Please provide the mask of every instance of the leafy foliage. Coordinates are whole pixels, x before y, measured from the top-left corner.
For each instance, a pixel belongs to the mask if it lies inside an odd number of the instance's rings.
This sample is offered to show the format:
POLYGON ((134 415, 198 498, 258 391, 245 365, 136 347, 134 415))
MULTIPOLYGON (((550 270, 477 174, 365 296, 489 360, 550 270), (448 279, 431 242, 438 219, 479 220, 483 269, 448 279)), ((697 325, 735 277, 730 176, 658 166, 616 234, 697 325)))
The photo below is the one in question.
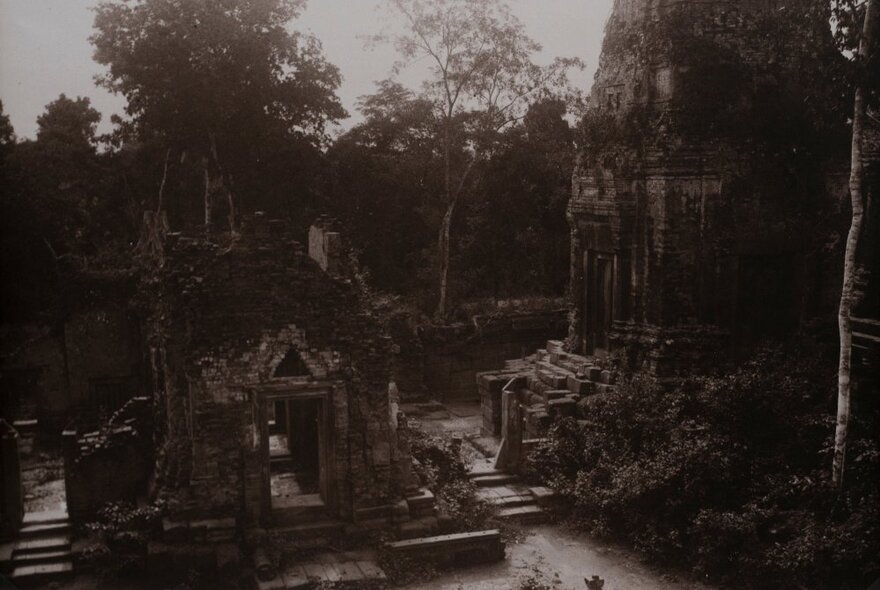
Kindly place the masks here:
POLYGON ((476 496, 476 485, 467 477, 468 469, 461 457, 460 449, 447 440, 429 436, 414 428, 411 449, 412 455, 418 466, 417 476, 434 492, 444 531, 448 533, 478 530, 492 514, 492 508, 476 496))
POLYGON ((122 574, 137 566, 146 554, 146 546, 151 534, 157 529, 162 509, 156 505, 138 507, 128 502, 112 502, 107 504, 99 511, 97 520, 85 526, 92 533, 94 541, 84 552, 83 559, 109 572, 122 574))
POLYGON ((59 273, 66 262, 104 255, 133 235, 124 195, 116 191, 115 157, 98 151, 99 141, 95 130, 101 115, 91 107, 89 98, 70 99, 63 94, 49 105, 39 118, 37 140, 4 143, 2 169, 4 189, 0 202, 2 230, 2 265, 7 277, 16 276, 16 281, 3 281, 3 312, 10 317, 28 318, 57 306, 59 273))
MULTIPOLYGON (((128 120, 122 122, 116 138, 118 142, 155 141, 173 150, 177 160, 206 175, 204 188, 209 198, 221 183, 223 190, 234 192, 243 210, 264 209, 278 214, 302 211, 302 203, 289 203, 290 198, 314 199, 312 182, 321 159, 318 148, 325 139, 325 124, 346 116, 335 94, 340 82, 339 69, 325 61, 317 38, 288 29, 288 23, 302 12, 305 0, 268 0, 199 2, 176 0, 139 0, 131 2, 105 1, 96 8, 94 43, 96 61, 109 67, 100 81, 103 86, 126 97, 128 120)), ((191 199, 194 191, 185 189, 176 198, 191 199)))
POLYGON ((556 58, 549 66, 539 66, 533 62, 533 55, 541 49, 540 45, 528 36, 522 24, 501 0, 474 2, 467 0, 389 0, 389 4, 405 18, 406 30, 392 39, 400 56, 396 71, 417 60, 424 60, 430 65, 431 75, 423 84, 422 98, 433 107, 439 126, 436 140, 441 149, 439 159, 442 166, 442 211, 437 236, 437 266, 438 298, 435 315, 444 319, 449 311, 448 300, 452 245, 452 227, 459 201, 469 192, 482 160, 495 149, 501 131, 522 118, 529 106, 536 100, 566 93, 568 68, 583 66, 579 59, 556 58))
POLYGON ((571 501, 575 515, 591 532, 621 538, 665 563, 683 563, 717 580, 731 577, 759 588, 772 582, 813 587, 833 581, 839 588, 862 588, 880 571, 877 560, 880 518, 875 477, 880 463, 876 438, 877 406, 865 404, 854 433, 850 486, 843 496, 836 497, 827 470, 832 445, 834 374, 833 354, 818 345, 800 342, 786 348, 765 349, 739 369, 723 376, 693 379, 666 389, 642 376, 623 382, 614 393, 595 399, 585 425, 567 419, 553 426, 549 438, 529 460, 542 477, 571 501))
MULTIPOLYGON (((436 265, 434 236, 441 226, 445 208, 438 140, 441 124, 429 102, 395 82, 383 81, 375 94, 363 98, 360 105, 367 119, 337 140, 329 151, 332 175, 327 181, 332 210, 344 221, 352 242, 361 246, 360 260, 369 269, 372 282, 382 290, 411 297, 422 309, 429 310, 435 301, 436 265)), ((561 100, 545 100, 531 105, 523 120, 499 134, 494 151, 482 159, 472 170, 474 181, 460 209, 463 221, 456 227, 458 238, 450 245, 454 272, 450 278, 450 289, 457 308, 465 300, 481 297, 503 298, 528 294, 559 295, 564 291, 568 276, 569 232, 564 215, 573 163, 573 132, 565 118, 566 106, 561 100)))

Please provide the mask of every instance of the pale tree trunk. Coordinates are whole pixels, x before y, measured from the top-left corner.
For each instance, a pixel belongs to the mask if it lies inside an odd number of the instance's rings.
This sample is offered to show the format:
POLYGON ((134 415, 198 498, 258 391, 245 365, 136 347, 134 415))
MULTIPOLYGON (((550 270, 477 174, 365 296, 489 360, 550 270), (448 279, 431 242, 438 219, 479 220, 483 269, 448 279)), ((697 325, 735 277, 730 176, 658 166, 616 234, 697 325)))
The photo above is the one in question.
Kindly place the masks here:
POLYGON ((447 207, 442 221, 438 239, 438 249, 440 262, 439 277, 440 281, 439 288, 439 301, 435 316, 437 320, 443 320, 446 316, 448 309, 448 281, 450 262, 451 227, 456 206, 469 176, 479 157, 476 152, 455 187, 447 191, 447 207))
MULTIPOLYGON (((865 206, 864 201, 863 128, 866 117, 866 91, 864 82, 860 81, 856 86, 852 127, 851 166, 849 185, 852 208, 852 219, 846 243, 844 265, 843 281, 838 318, 840 349, 838 376, 838 402, 832 477, 833 483, 839 487, 843 484, 848 425, 850 416, 851 388, 851 364, 852 342, 851 314, 855 301, 855 279, 856 253, 864 221, 865 206)), ((866 8, 858 55, 864 64, 872 55, 877 17, 877 0, 867 0, 866 8)))
POLYGON ((226 172, 222 166, 218 154, 216 142, 216 136, 212 133, 210 137, 211 152, 215 166, 218 172, 218 176, 221 189, 225 191, 228 205, 228 220, 230 232, 235 233, 236 223, 235 205, 232 190, 231 182, 228 181, 226 172))
POLYGON ((450 263, 450 232, 452 218, 456 204, 452 194, 451 179, 451 135, 450 130, 452 113, 450 109, 444 124, 444 136, 443 140, 444 160, 444 190, 446 202, 446 211, 443 218, 438 238, 439 278, 439 295, 437 308, 435 312, 436 319, 441 320, 445 319, 447 311, 448 276, 450 263))
POLYGON ((169 161, 171 152, 171 148, 168 148, 166 152, 164 163, 163 172, 158 194, 157 213, 161 213, 163 206, 163 201, 164 191, 166 184, 168 172, 169 161))
POLYGON ((235 233, 236 218, 234 198, 230 184, 227 180, 227 176, 220 162, 217 149, 215 136, 212 132, 209 136, 210 146, 210 153, 202 158, 205 189, 204 202, 206 231, 210 232, 213 228, 214 218, 214 200, 220 191, 225 194, 228 206, 228 220, 230 232, 235 233))

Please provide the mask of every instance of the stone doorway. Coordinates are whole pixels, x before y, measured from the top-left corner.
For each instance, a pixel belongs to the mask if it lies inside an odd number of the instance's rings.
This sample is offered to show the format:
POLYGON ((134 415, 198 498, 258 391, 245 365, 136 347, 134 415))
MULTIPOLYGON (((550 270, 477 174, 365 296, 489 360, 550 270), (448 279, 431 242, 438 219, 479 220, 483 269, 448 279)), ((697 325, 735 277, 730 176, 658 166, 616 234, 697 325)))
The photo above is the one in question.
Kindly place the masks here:
POLYGON ((259 427, 264 460, 263 503, 264 520, 269 524, 294 524, 331 516, 334 512, 332 455, 333 437, 331 409, 328 390, 310 391, 263 392, 259 395, 261 410, 259 427))
POLYGON ((605 356, 610 352, 609 335, 611 331, 613 316, 614 282, 614 256, 610 254, 599 253, 591 251, 584 257, 585 291, 584 296, 583 348, 586 355, 605 356))

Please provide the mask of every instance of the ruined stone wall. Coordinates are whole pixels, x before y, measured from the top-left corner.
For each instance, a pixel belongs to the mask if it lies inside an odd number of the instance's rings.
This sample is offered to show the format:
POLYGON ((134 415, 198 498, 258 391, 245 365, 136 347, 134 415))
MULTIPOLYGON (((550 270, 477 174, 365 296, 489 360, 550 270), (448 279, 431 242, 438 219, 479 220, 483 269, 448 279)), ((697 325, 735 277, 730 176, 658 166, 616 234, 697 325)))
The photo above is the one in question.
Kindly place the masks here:
POLYGON ((268 222, 258 216, 243 223, 242 232, 228 241, 169 234, 164 263, 145 287, 152 292, 149 331, 157 412, 162 418, 157 482, 160 493, 168 500, 170 515, 185 518, 238 514, 252 521, 258 516, 262 459, 255 429, 254 389, 277 381, 273 373, 287 353, 295 349, 309 369, 310 376, 296 379, 331 387, 336 430, 334 443, 340 514, 349 518, 358 508, 388 504, 399 492, 392 465, 398 459, 388 394, 390 375, 390 344, 353 281, 342 275, 332 277, 307 255, 281 222, 268 222))
POLYGON ((128 501, 133 502, 146 493, 153 455, 152 439, 153 421, 151 399, 137 396, 129 401, 97 429, 92 431, 72 429, 63 431, 63 443, 66 501, 68 513, 75 522, 83 522, 94 516, 96 512, 109 502, 128 501))
POLYGON ((43 429, 57 433, 75 413, 91 413, 100 402, 115 401, 109 411, 115 410, 126 400, 141 393, 142 353, 138 318, 133 315, 129 305, 133 284, 132 274, 124 273, 110 277, 81 270, 68 269, 65 273, 64 305, 55 318, 47 320, 45 324, 8 324, 3 326, 0 356, 0 378, 2 382, 4 410, 28 418, 38 418, 43 429))
POLYGON ((2 390, 2 416, 10 421, 34 417, 46 424, 52 424, 59 427, 69 406, 62 335, 49 326, 32 324, 26 325, 7 324, 0 328, 0 341, 2 348, 0 367, 0 386, 2 390))

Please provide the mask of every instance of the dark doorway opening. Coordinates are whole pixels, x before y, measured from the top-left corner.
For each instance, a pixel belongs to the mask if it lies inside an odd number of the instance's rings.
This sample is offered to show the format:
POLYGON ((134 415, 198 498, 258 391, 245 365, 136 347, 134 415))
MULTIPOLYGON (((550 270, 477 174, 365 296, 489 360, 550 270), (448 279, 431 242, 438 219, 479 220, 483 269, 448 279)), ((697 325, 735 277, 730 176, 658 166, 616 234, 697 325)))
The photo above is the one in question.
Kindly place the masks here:
POLYGON ((585 272, 584 323, 584 352, 589 355, 606 356, 610 351, 609 337, 611 330, 613 318, 614 280, 614 255, 592 252, 588 252, 585 258, 585 272))
POLYGON ((290 516, 324 508, 326 499, 324 492, 322 466, 324 425, 324 400, 320 398, 290 398, 270 400, 268 409, 270 501, 273 512, 284 511, 290 516))

